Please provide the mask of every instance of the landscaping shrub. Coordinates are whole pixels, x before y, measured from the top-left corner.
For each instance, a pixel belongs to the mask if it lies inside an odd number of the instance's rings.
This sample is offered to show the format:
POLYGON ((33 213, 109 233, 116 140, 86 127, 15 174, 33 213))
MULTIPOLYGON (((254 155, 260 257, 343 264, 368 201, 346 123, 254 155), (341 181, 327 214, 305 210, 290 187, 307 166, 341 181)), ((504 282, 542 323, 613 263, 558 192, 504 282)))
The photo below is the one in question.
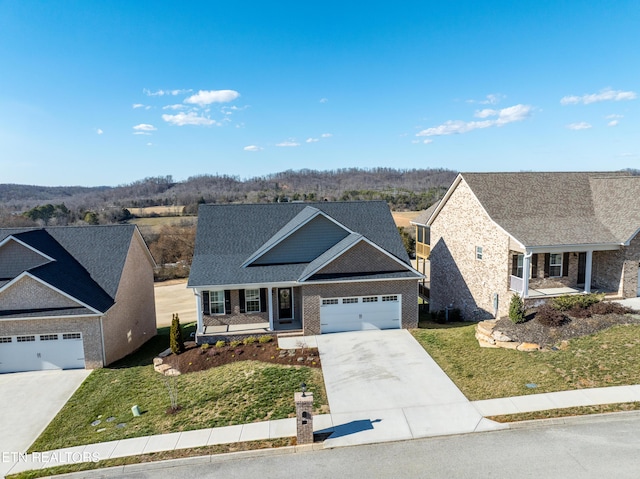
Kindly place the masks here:
POLYGON ((560 296, 551 300, 551 305, 556 309, 560 311, 568 311, 575 307, 583 308, 587 308, 593 304, 601 302, 604 298, 604 294, 592 293, 587 294, 569 295, 560 296))
POLYGON ((210 346, 210 344, 208 343, 204 343, 201 345, 201 349, 204 351, 208 350, 210 346))
POLYGON ((549 304, 542 304, 538 309, 536 313, 535 318, 538 322, 545 326, 556 327, 561 326, 567 319, 565 315, 560 311, 549 304))
POLYGON ((273 339, 273 337, 269 335, 262 335, 264 336, 260 336, 259 340, 258 340, 260 344, 263 344, 271 342, 273 339))
POLYGON ((515 324, 521 323, 525 321, 525 307, 524 302, 522 298, 519 294, 513 294, 510 301, 509 310, 509 317, 515 324))
POLYGON ((226 346, 226 341, 222 340, 218 340, 215 344, 215 347, 218 348, 222 348, 226 346))
POLYGON ((179 319, 178 314, 173 314, 171 326, 170 331, 170 348, 173 354, 179 354, 184 352, 185 348, 183 339, 182 330, 179 319))
MULTIPOLYGON (((588 318, 592 316, 592 311, 591 307, 587 308, 583 308, 577 305, 574 305, 568 312, 567 314, 572 317, 577 318, 582 318, 580 319, 588 318)), ((600 303, 595 303, 598 304, 600 303)))
POLYGON ((242 344, 240 340, 232 340, 229 344, 231 348, 235 348, 242 344))
POLYGON ((603 315, 608 314, 627 314, 632 312, 632 310, 620 304, 611 302, 606 302, 602 302, 596 303, 590 306, 589 311, 590 309, 591 314, 603 315))
POLYGON ((258 338, 251 336, 244 338, 242 342, 245 345, 249 345, 254 343, 258 340, 256 339, 258 338))

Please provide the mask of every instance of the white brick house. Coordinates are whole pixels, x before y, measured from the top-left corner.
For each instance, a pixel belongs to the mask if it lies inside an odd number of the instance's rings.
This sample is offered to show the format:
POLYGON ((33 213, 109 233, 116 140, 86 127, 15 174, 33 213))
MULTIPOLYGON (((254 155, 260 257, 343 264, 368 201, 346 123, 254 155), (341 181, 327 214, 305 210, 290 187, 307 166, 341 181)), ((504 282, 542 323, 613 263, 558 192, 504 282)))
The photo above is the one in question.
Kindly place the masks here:
POLYGON ((431 297, 431 311, 437 311, 449 306, 460 309, 465 319, 480 319, 507 314, 510 297, 515 292, 530 301, 560 294, 600 291, 619 297, 634 297, 640 295, 640 177, 614 172, 549 173, 523 172, 519 173, 460 173, 426 224, 430 227, 431 297))

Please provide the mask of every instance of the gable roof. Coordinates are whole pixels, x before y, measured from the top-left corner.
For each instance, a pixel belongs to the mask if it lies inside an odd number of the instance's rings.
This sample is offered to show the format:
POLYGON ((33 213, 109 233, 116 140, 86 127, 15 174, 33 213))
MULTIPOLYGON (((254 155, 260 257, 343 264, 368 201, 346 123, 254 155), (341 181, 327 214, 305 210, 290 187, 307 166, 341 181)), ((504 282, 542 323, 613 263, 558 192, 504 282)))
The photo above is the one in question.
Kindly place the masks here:
POLYGON ((441 200, 438 200, 430 206, 425 210, 421 211, 414 219, 410 221, 410 224, 425 226, 427 225, 429 219, 439 205, 441 200))
POLYGON ((33 249, 53 259, 52 261, 28 270, 29 274, 99 311, 105 312, 113 305, 132 238, 137 229, 136 225, 109 225, 101 226, 26 228, 0 228, 0 243, 10 236, 33 249))
MULTIPOLYGON (((627 242, 640 227, 640 177, 631 177, 621 172, 519 172, 515 173, 461 173, 450 188, 450 192, 464 180, 492 220, 526 247, 557 245, 618 245, 627 242)), ((433 222, 440 209, 428 221, 433 222)), ((447 193, 443 203, 449 198, 447 193)))
MULTIPOLYGON (((410 268, 410 263, 387 204, 382 201, 366 202, 271 203, 265 204, 203 205, 199 207, 195 252, 189 278, 188 286, 238 285, 263 283, 298 282, 311 263, 317 267, 334 257, 338 249, 345 247, 344 241, 350 242, 356 237, 363 236, 410 268), (261 265, 251 262, 268 250, 272 251, 287 238, 292 238, 295 232, 302 233, 312 220, 321 217, 329 219, 333 225, 344 229, 344 235, 339 235, 321 248, 314 250, 313 258, 307 257, 304 262, 282 263, 261 265)), ((287 246, 305 248, 299 242, 287 246)))

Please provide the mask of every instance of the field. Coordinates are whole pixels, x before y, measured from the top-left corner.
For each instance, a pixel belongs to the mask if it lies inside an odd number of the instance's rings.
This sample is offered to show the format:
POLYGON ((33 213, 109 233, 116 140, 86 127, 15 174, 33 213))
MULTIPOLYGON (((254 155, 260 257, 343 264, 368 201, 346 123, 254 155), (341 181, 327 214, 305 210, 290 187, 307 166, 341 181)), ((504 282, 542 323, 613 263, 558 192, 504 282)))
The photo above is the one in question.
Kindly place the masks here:
POLYGON ((182 205, 172 205, 168 206, 157 206, 138 208, 130 207, 132 208, 127 208, 133 215, 143 217, 153 215, 174 216, 178 216, 182 214, 184 206, 182 205))
POLYGON ((415 218, 420 212, 418 211, 410 211, 400 212, 392 211, 392 215, 395 222, 396 226, 403 227, 407 228, 411 226, 409 222, 415 218))

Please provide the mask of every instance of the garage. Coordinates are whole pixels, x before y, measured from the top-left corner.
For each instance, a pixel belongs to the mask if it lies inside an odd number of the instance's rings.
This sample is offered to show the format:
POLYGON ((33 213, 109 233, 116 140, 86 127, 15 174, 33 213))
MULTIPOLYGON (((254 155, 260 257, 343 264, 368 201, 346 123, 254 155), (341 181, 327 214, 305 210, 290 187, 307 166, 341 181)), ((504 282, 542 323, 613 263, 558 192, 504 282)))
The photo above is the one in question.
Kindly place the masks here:
POLYGON ((82 334, 78 332, 69 332, 65 333, 39 334, 26 334, 15 336, 0 336, 0 373, 58 369, 76 369, 85 367, 84 352, 82 334))
POLYGON ((328 333, 374 329, 401 329, 401 295, 392 294, 390 295, 382 295, 333 298, 321 298, 320 315, 321 333, 328 333))

